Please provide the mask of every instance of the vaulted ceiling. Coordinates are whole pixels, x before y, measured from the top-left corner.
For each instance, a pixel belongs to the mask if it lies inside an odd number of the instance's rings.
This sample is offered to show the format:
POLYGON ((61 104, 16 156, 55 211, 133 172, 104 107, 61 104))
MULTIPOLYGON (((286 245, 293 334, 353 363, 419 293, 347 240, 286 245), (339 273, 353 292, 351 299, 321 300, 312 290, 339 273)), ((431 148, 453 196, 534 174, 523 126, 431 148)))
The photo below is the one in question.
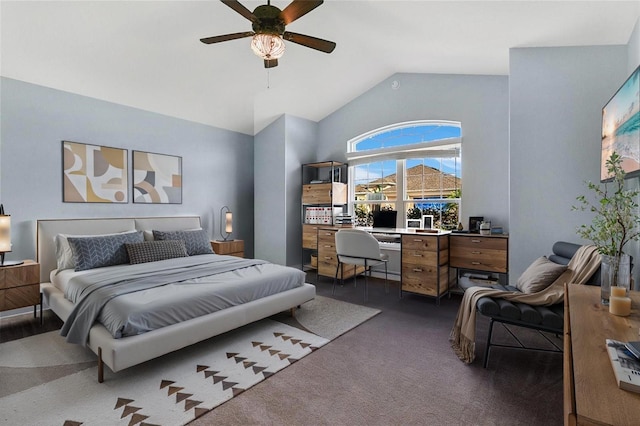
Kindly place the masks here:
MULTIPOLYGON (((290 42, 278 67, 266 71, 261 60, 251 52, 249 38, 209 45, 199 42, 200 38, 229 33, 250 31, 250 22, 219 1, 4 1, 0 1, 0 74, 4 76, 163 114, 253 135, 285 112, 317 122, 395 72, 509 75, 509 48, 525 47, 627 44, 640 13, 640 1, 439 1, 373 1, 327 0, 318 8, 287 26, 287 30, 334 41, 338 47, 329 55, 290 42)), ((239 0, 251 11, 265 2, 239 0)), ((273 0, 272 4, 283 9, 290 1, 273 0)))

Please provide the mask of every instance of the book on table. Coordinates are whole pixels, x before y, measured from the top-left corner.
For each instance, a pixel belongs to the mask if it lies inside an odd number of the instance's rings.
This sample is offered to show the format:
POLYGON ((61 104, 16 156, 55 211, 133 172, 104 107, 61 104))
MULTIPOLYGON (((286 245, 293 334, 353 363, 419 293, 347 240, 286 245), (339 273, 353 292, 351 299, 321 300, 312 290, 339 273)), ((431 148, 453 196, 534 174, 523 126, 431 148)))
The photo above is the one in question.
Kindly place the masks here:
POLYGON ((640 360, 640 341, 630 341, 625 344, 626 348, 634 355, 636 359, 640 360))
POLYGON ((606 339, 607 350, 619 389, 640 393, 640 360, 627 348, 627 343, 610 339, 606 339))

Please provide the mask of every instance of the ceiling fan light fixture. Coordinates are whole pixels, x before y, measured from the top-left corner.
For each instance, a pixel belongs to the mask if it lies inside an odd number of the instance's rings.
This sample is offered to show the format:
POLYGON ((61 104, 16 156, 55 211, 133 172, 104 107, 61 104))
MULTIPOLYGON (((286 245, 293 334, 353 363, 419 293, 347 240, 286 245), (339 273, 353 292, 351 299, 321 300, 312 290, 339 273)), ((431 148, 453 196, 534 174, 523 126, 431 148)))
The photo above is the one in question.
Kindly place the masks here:
POLYGON ((279 35, 269 34, 256 34, 252 37, 251 48, 255 54, 265 60, 278 59, 282 57, 285 51, 285 43, 279 35))

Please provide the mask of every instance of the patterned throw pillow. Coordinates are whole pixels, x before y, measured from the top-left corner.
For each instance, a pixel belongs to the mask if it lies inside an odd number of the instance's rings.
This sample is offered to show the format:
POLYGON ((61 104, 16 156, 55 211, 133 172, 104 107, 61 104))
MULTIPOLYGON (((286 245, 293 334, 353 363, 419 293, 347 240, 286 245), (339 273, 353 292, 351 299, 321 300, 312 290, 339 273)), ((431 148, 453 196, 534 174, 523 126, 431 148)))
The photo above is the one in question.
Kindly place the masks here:
POLYGON ((168 240, 164 241, 146 241, 139 243, 135 243, 125 244, 131 264, 135 264, 160 261, 175 258, 188 256, 184 241, 180 240, 168 240))
POLYGON ((181 240, 185 242, 185 246, 188 254, 190 256, 202 254, 212 254, 213 252, 209 238, 205 230, 166 231, 153 230, 154 240, 181 240))
POLYGON ((56 256, 58 273, 63 270, 68 269, 75 269, 75 263, 72 250, 68 242, 68 238, 91 238, 101 236, 108 236, 112 235, 138 232, 134 230, 113 233, 89 235, 80 235, 58 234, 55 236, 56 256))
POLYGON ((69 245, 71 246, 75 263, 75 270, 80 271, 102 267, 129 263, 129 260, 125 244, 130 243, 143 242, 143 236, 142 232, 134 232, 136 233, 117 234, 108 236, 104 236, 81 238, 68 238, 69 245))

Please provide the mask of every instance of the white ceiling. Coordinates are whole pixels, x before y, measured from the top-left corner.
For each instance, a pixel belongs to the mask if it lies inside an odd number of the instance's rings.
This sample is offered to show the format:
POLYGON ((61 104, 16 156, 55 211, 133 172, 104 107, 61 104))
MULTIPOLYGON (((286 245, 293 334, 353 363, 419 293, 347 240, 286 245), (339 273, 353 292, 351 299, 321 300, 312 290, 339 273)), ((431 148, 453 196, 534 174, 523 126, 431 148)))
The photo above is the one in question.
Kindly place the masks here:
MULTIPOLYGON (((219 1, 2 1, 0 5, 1 30, 0 73, 4 76, 172 116, 253 135, 283 113, 318 121, 386 78, 397 72, 507 75, 509 71, 509 47, 523 47, 627 44, 640 11, 640 1, 465 1, 359 1, 329 0, 313 11, 287 26, 288 30, 334 41, 338 47, 329 55, 290 42, 277 68, 265 71, 262 61, 249 50, 250 38, 209 45, 200 42, 199 38, 250 30, 250 22, 219 1)), ((250 10, 265 2, 239 0, 250 10)), ((272 4, 283 9, 290 0, 273 0, 272 4)))

